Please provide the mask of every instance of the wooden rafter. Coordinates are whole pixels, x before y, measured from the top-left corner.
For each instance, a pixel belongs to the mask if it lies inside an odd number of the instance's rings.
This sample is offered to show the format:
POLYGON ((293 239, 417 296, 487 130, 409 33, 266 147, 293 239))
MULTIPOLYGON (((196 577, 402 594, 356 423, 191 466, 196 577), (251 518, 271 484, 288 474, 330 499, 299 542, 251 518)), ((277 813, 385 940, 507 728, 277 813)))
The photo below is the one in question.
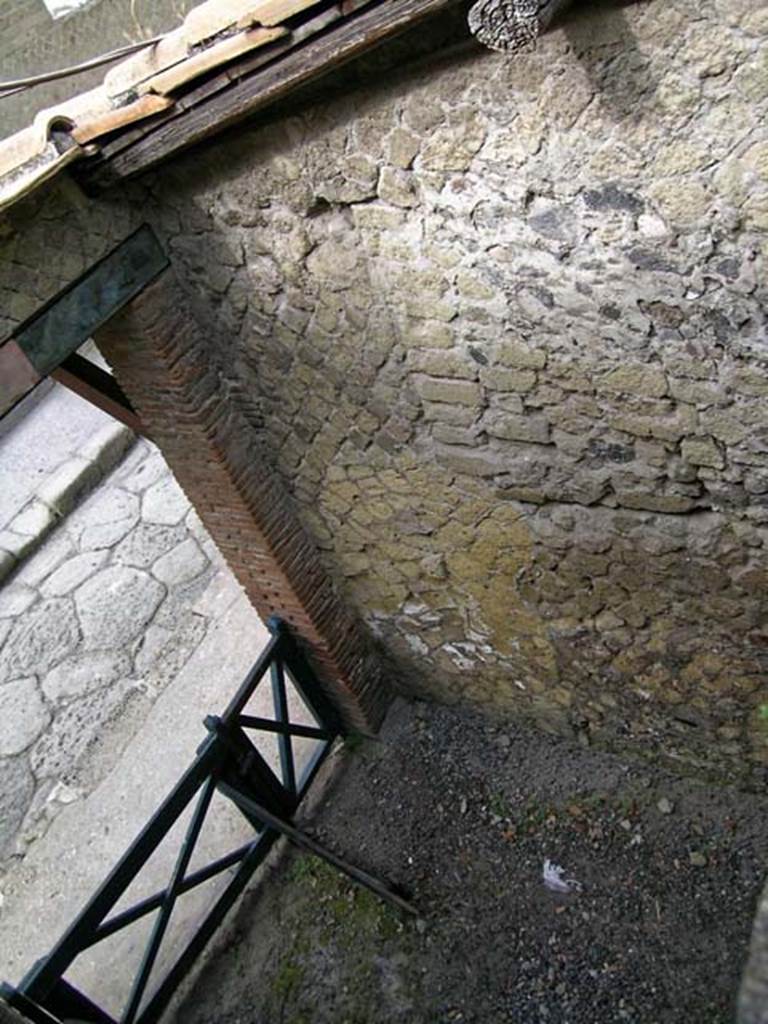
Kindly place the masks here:
POLYGON ((428 18, 455 5, 459 0, 341 0, 325 7, 284 39, 274 42, 269 49, 223 70, 196 88, 178 96, 175 106, 150 124, 140 126, 105 145, 82 172, 90 185, 102 187, 137 174, 282 99, 292 92, 428 18))
POLYGON ((182 26, 141 49, 110 70, 99 87, 38 113, 33 124, 0 143, 0 210, 11 205, 70 167, 85 184, 98 188, 137 174, 257 112, 378 45, 457 4, 460 0, 208 0, 190 12, 182 26))
POLYGON ((123 423, 136 433, 146 435, 146 429, 119 385, 112 375, 94 363, 75 352, 68 356, 51 373, 51 377, 66 388, 123 423))

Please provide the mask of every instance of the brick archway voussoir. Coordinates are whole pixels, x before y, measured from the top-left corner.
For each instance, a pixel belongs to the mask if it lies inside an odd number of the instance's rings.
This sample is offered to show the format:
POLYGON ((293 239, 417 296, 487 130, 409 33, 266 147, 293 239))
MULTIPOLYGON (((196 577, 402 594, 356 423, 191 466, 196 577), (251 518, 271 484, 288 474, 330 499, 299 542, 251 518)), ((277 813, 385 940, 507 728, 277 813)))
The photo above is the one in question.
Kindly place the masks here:
POLYGON ((172 268, 167 269, 95 334, 95 339, 121 385, 258 613, 265 620, 275 615, 288 622, 305 647, 308 658, 351 729, 370 733, 379 727, 391 695, 364 624, 341 601, 319 557, 316 546, 298 518, 293 503, 255 428, 250 424, 218 372, 217 355, 206 328, 200 324, 172 268))

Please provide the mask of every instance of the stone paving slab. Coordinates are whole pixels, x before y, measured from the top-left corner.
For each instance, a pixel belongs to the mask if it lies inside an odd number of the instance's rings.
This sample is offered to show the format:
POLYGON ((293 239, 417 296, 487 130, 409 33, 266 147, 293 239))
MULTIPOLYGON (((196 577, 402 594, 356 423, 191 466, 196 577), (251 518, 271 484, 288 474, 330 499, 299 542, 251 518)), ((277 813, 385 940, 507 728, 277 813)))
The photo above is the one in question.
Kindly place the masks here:
MULTIPOLYGON (((215 572, 222 571, 219 555, 155 447, 140 440, 96 490, 57 524, 36 553, 27 559, 0 588, 0 804, 0 875, 25 855, 30 843, 40 839, 63 806, 83 799, 96 788, 135 730, 142 726, 159 696, 177 675, 223 610, 210 596, 200 603, 215 572), (106 734, 122 737, 109 753, 106 734)), ((240 590, 229 575, 228 599, 232 601, 240 590)))

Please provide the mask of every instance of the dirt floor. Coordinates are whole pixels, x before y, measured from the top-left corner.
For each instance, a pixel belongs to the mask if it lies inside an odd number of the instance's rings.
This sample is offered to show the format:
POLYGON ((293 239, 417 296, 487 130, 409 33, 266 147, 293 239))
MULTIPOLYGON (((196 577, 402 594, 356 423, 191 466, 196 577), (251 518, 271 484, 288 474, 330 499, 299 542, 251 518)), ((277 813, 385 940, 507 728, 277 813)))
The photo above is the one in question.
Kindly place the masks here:
POLYGON ((220 942, 176 1016, 178 1024, 343 1024, 478 1022, 633 1024, 730 1024, 753 916, 768 861, 768 798, 698 784, 643 764, 634 764, 520 727, 497 728, 476 712, 401 702, 390 716, 381 743, 368 743, 347 753, 309 827, 331 848, 404 888, 422 912, 419 920, 405 918, 312 857, 294 851, 282 858, 267 885, 243 899, 225 942, 220 942), (542 879, 545 859, 561 866, 580 886, 567 894, 549 890, 542 879))

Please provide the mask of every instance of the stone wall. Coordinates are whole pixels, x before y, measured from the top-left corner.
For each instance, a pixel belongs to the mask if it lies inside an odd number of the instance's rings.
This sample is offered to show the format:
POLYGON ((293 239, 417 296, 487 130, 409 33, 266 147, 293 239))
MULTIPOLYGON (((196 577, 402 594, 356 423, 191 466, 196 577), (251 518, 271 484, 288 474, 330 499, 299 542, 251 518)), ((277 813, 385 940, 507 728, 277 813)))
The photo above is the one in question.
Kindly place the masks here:
POLYGON ((332 576, 380 639, 402 688, 448 700, 481 701, 497 714, 521 714, 589 741, 749 784, 765 778, 768 730, 759 710, 768 700, 765 584, 768 580, 768 346, 764 266, 768 250, 768 3, 737 0, 650 0, 621 6, 605 1, 581 6, 530 55, 505 57, 480 50, 450 18, 313 89, 266 123, 237 130, 104 203, 85 202, 71 189, 51 194, 9 218, 0 256, 3 324, 6 329, 127 232, 140 216, 153 220, 189 287, 208 300, 226 330, 219 358, 252 423, 258 423, 332 576))
POLYGON ((730 777, 759 778, 768 756, 760 705, 767 700, 768 391, 764 264, 768 251, 768 4, 743 0, 655 0, 620 7, 608 2, 575 7, 566 25, 548 35, 535 54, 504 58, 469 43, 437 59, 358 68, 325 103, 318 98, 164 170, 152 184, 172 254, 229 327, 228 372, 247 389, 280 465, 333 572, 389 652, 403 687, 445 699, 482 701, 500 713, 522 713, 581 738, 730 777))
POLYGON ((143 213, 139 204, 131 205, 117 197, 114 202, 88 200, 74 183, 64 179, 41 190, 18 205, 0 213, 0 341, 4 340, 19 323, 27 319, 62 289, 70 284, 125 239, 142 222, 143 213))

